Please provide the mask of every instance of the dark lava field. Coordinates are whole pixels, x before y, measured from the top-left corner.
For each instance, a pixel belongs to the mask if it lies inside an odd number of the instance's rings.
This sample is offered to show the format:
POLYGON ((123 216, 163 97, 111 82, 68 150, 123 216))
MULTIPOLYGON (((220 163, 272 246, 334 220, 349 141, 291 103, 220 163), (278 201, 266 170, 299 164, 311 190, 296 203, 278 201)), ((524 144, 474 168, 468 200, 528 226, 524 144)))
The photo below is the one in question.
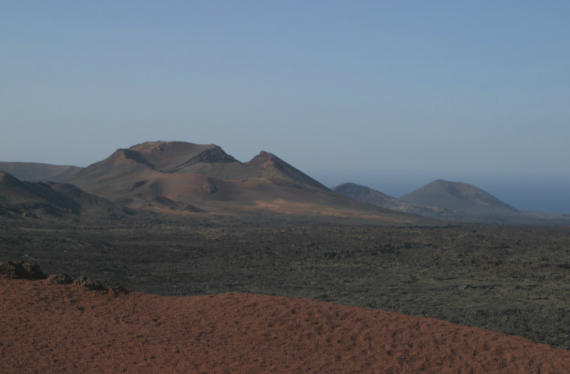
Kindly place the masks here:
POLYGON ((317 299, 337 303, 425 316, 517 335, 570 350, 570 228, 463 224, 426 227, 382 227, 355 220, 352 224, 329 222, 312 223, 307 221, 245 218, 210 221, 202 219, 107 221, 83 223, 51 223, 34 220, 4 220, 0 222, 0 261, 16 260, 37 262, 47 274, 66 273, 74 277, 84 274, 109 286, 120 284, 137 291, 166 295, 193 295, 241 292, 317 299))

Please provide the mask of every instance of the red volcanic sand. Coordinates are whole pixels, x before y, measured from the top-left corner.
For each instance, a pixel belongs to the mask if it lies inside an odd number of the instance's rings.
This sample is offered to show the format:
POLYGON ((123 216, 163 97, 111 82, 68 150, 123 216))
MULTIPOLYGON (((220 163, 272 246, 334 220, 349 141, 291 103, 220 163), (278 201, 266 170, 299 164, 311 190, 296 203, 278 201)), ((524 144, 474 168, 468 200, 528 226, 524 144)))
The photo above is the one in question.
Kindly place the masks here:
POLYGON ((94 372, 101 373, 130 372, 157 373, 382 373, 570 373, 570 352, 531 342, 521 337, 509 336, 486 330, 461 326, 436 320, 307 300, 244 294, 232 294, 192 297, 166 297, 137 293, 115 296, 105 292, 89 292, 76 285, 51 285, 46 281, 0 280, 0 373, 94 372))

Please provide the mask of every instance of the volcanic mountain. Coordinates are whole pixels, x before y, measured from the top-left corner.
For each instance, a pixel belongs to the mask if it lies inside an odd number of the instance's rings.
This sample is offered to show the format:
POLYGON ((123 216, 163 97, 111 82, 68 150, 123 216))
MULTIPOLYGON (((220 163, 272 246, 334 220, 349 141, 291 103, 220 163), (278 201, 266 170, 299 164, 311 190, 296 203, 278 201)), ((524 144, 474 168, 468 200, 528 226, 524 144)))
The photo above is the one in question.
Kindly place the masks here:
POLYGON ((331 215, 367 217, 398 222, 416 221, 420 218, 377 208, 342 197, 271 153, 263 152, 244 164, 224 152, 219 146, 212 144, 205 145, 182 142, 158 142, 140 143, 127 149, 119 149, 106 159, 89 166, 66 181, 86 191, 133 208, 184 213, 194 213, 198 211, 222 212, 253 211, 259 212, 266 211, 298 215, 331 215))
POLYGON ((503 202, 486 192, 472 185, 459 182, 452 182, 441 180, 436 180, 401 197, 400 200, 410 203, 442 208, 474 214, 485 214, 516 213, 520 211, 503 202))
POLYGON ((446 218, 454 213, 448 209, 422 205, 406 202, 365 186, 352 183, 345 183, 334 187, 331 189, 337 193, 346 197, 365 203, 371 204, 380 207, 397 211, 415 214, 428 217, 441 218, 446 218))
POLYGON ((41 163, 17 162, 0 162, 0 171, 4 171, 12 175, 22 181, 29 181, 34 182, 45 181, 60 182, 71 177, 82 169, 81 167, 73 166, 64 166, 41 163))

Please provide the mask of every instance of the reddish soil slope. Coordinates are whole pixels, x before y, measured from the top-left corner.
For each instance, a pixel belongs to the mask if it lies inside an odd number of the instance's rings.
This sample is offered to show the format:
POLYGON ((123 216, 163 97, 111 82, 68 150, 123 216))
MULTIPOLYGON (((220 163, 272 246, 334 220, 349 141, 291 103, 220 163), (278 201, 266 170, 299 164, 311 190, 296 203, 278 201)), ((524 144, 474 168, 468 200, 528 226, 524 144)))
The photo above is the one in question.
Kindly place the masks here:
POLYGON ((115 296, 110 292, 90 292, 77 285, 50 285, 47 280, 34 281, 0 279, 0 373, 62 372, 73 373, 95 372, 188 373, 497 373, 570 373, 570 352, 534 343, 522 338, 430 319, 331 304, 309 300, 242 294, 190 297, 165 297, 135 293, 115 296))

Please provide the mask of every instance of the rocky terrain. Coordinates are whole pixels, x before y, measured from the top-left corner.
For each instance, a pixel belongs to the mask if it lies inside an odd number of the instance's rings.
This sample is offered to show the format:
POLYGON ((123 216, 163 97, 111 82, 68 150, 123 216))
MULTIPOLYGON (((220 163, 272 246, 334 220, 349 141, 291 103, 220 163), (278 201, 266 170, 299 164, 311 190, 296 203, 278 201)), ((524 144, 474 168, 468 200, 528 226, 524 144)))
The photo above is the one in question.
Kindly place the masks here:
MULTIPOLYGON (((6 172, 0 172, 0 258, 2 275, 30 270, 20 263, 39 263, 46 274, 60 274, 31 287, 21 282, 22 292, 51 293, 40 284, 73 282, 123 301, 121 288, 155 295, 184 297, 239 293, 256 294, 258 299, 213 297, 223 305, 265 303, 292 308, 345 308, 307 301, 283 305, 273 297, 292 297, 435 319, 527 338, 534 342, 570 350, 570 217, 519 212, 475 187, 459 183, 437 181, 400 200, 357 186, 344 186, 341 196, 270 153, 262 152, 249 162, 241 163, 216 146, 176 142, 149 142, 116 151, 113 155, 82 170, 63 182, 24 182, 6 172), (384 208, 354 200, 372 199, 384 208), (123 287, 105 291, 104 284, 123 287), (464 223, 484 221, 497 224, 464 223)), ((475 363, 449 362, 455 354, 444 354, 438 362, 423 369, 405 358, 413 353, 396 344, 415 344, 392 341, 385 352, 399 352, 395 370, 442 372, 442 367, 466 373, 475 363)), ((532 367, 546 368, 544 361, 524 361, 513 344, 513 353, 497 350, 493 360, 500 368, 477 360, 481 372, 527 372, 532 367)), ((318 372, 349 372, 347 367, 359 367, 355 372, 369 370, 357 365, 396 365, 393 357, 383 361, 369 361, 361 348, 360 355, 342 345, 341 366, 310 368, 318 372)), ((272 369, 287 361, 294 370, 308 371, 308 360, 299 360, 296 354, 243 370, 272 369)), ((111 334, 88 346, 86 362, 96 361, 99 343, 112 347, 126 337, 111 334)), ((201 367, 176 359, 181 365, 171 370, 230 370, 227 362, 201 367)), ((94 310, 108 301, 79 293, 68 300, 91 300, 94 310)), ((483 335, 475 342, 465 340, 465 346, 475 346, 484 339, 502 341, 499 335, 483 335)), ((448 342, 435 331, 430 344, 444 348, 448 342)), ((125 330, 127 335, 148 327, 148 315, 143 314, 142 325, 125 330)), ((140 371, 158 364, 156 357, 143 359, 140 371)), ((56 296, 38 296, 58 310, 56 296)), ((54 353, 41 365, 54 365, 61 353, 54 353)), ((8 368, 15 373, 24 367, 11 360, 8 368)), ((555 372, 564 372, 565 362, 548 367, 555 372)), ((420 339, 406 329, 398 331, 412 339, 420 339)), ((64 293, 75 294, 73 286, 64 284, 64 293)), ((62 371, 78 372, 79 367, 66 366, 62 371)), ((415 351, 414 356, 426 365, 426 358, 415 351)), ((213 321, 201 320, 195 322, 212 327, 213 321)), ((368 318, 384 318, 385 314, 367 314, 368 318)), ((118 307, 115 321, 125 314, 118 307)), ((5 295, 12 287, 3 282, 5 295)), ((0 340, 1 346, 19 347, 0 340)), ((335 336, 334 328, 322 336, 335 336)), ((458 334, 475 334, 472 329, 458 334)), ((133 300, 147 300, 139 294, 133 300)), ((316 313, 317 319, 330 317, 316 313)), ((176 312, 172 318, 185 318, 176 312)), ((168 353, 163 361, 173 359, 168 353)))
POLYGON ((315 299, 335 303, 429 317, 526 337, 534 341, 568 349, 570 345, 570 235, 569 228, 489 225, 433 226, 382 226, 360 219, 318 220, 280 215, 259 217, 243 215, 210 220, 202 218, 172 219, 132 216, 115 221, 62 223, 37 220, 3 220, 0 235, 0 261, 30 261, 38 263, 49 274, 66 273, 75 279, 82 274, 108 285, 121 284, 136 291, 174 296, 216 294, 231 292, 242 292, 315 299))

